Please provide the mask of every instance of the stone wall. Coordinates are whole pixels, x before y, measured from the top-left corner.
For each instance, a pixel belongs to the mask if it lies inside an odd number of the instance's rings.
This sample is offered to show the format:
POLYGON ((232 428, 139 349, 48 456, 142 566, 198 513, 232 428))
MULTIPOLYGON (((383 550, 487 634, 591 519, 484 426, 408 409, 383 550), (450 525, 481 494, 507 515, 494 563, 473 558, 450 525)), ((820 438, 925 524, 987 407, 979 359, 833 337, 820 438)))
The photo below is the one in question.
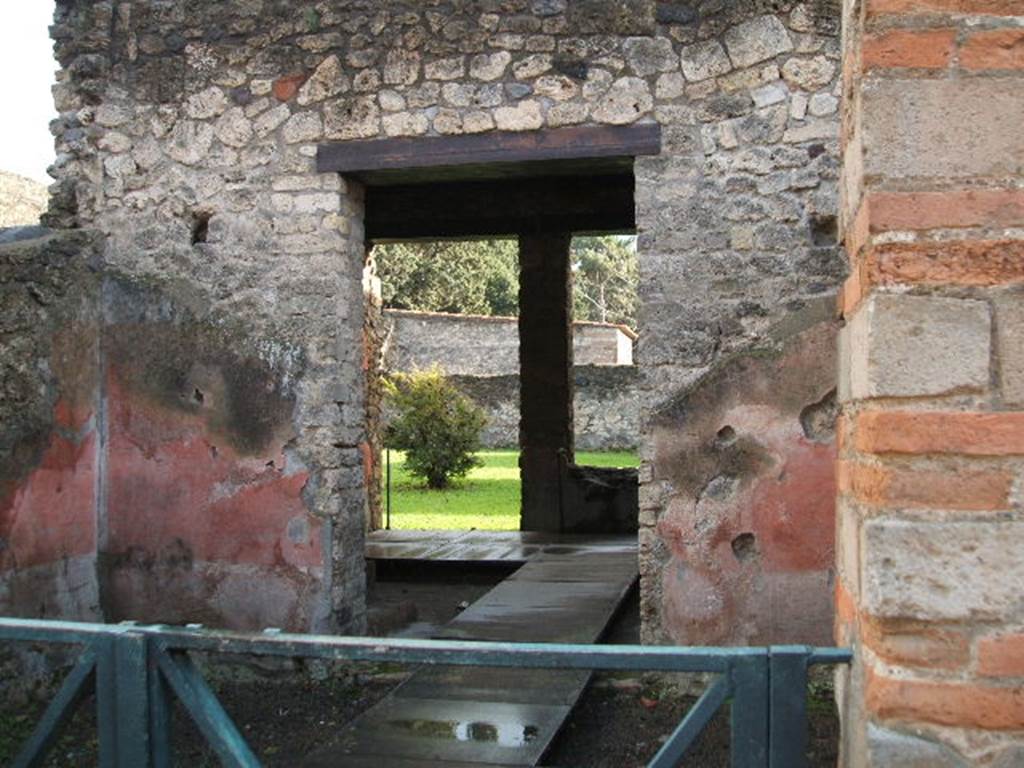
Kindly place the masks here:
POLYGON ((183 294, 174 295, 102 266, 96 235, 79 231, 48 234, 1 245, 5 319, 2 457, 7 471, 0 496, 0 536, 3 542, 0 605, 6 614, 116 621, 132 617, 177 624, 193 621, 228 627, 283 626, 305 628, 327 623, 324 524, 307 509, 303 494, 311 492, 311 473, 294 452, 296 386, 308 363, 300 349, 284 346, 270 350, 252 345, 238 319, 203 317, 183 294))
MULTIPOLYGON (((519 338, 516 318, 421 312, 387 309, 384 314, 390 326, 387 345, 387 365, 390 369, 406 371, 438 364, 449 374, 490 376, 519 374, 519 338)), ((623 326, 577 321, 573 326, 573 355, 575 365, 632 365, 632 349, 635 333, 623 326)))
MULTIPOLYGON (((673 545, 693 490, 675 485, 681 454, 658 450, 673 404, 742 352, 806 330, 784 319, 834 290, 844 271, 834 240, 837 151, 838 12, 833 0, 711 0, 669 4, 651 0, 387 2, 216 3, 60 0, 53 32, 61 69, 55 94, 60 117, 53 127, 58 151, 49 223, 60 227, 92 227, 105 236, 104 266, 151 304, 111 317, 114 337, 181 349, 194 338, 204 342, 194 357, 174 353, 178 378, 159 387, 133 380, 132 362, 110 381, 111 415, 123 418, 126 453, 140 422, 147 432, 116 502, 145 510, 169 491, 154 475, 157 445, 176 452, 205 443, 224 448, 216 413, 166 396, 185 384, 208 395, 240 357, 256 366, 275 413, 259 451, 285 449, 282 484, 274 484, 273 505, 315 518, 323 533, 321 552, 327 615, 310 619, 309 626, 348 629, 361 626, 364 574, 362 552, 366 507, 364 446, 362 193, 357 184, 314 172, 318 141, 534 129, 574 124, 656 121, 663 127, 662 153, 636 161, 636 208, 639 233, 643 433, 641 564, 646 640, 701 643, 700 625, 667 621, 671 607, 701 593, 698 563, 673 545)), ((196 543, 212 535, 208 515, 223 512, 216 530, 237 530, 248 507, 216 505, 223 481, 187 460, 174 463, 182 493, 196 495, 206 513, 175 524, 196 543)), ((163 561, 163 532, 136 554, 138 526, 113 539, 128 606, 146 620, 147 564, 163 561)), ((796 625, 799 606, 779 604, 716 638, 731 643, 796 625)), ((743 478, 780 477, 780 459, 809 439, 789 423, 767 460, 743 478)), ((245 588, 203 593, 202 608, 248 616, 245 588)), ((224 553, 224 560, 267 557, 281 532, 276 518, 251 548, 224 553)), ((307 619, 304 599, 291 592, 280 597, 286 615, 307 619)), ((243 477, 251 477, 250 454, 230 453, 243 477)), ((826 370, 828 359, 799 359, 810 370, 826 370)), ((782 574, 803 567, 763 558, 782 574)), ((781 500, 773 515, 804 514, 781 500)), ((786 382, 791 373, 771 368, 764 375, 786 382)), ((786 640, 812 639, 793 631, 786 640)), ((172 513, 185 515, 187 498, 172 513)))
MULTIPOLYGON (((391 370, 425 369, 437 363, 451 376, 458 387, 486 410, 489 419, 481 440, 486 448, 517 448, 519 444, 520 412, 518 333, 516 318, 455 315, 385 309, 385 366, 391 370)), ((639 443, 639 375, 632 363, 633 332, 621 326, 594 323, 574 323, 574 415, 576 447, 582 450, 634 449, 639 443)))
POLYGON ((900 765, 1009 767, 1024 764, 1024 525, 1024 310, 1024 102, 1024 6, 1014 0, 897 3, 884 0, 845 2, 844 192, 841 209, 852 274, 844 289, 840 392, 839 534, 836 641, 854 647, 855 665, 838 676, 844 723, 841 765, 871 768, 900 765))
POLYGON ((645 642, 740 643, 773 641, 828 642, 831 619, 830 586, 834 478, 830 459, 835 444, 826 433, 809 438, 799 419, 804 409, 813 409, 836 384, 826 318, 811 322, 815 306, 833 296, 846 270, 834 237, 838 166, 839 14, 836 2, 710 2, 658 6, 680 57, 681 70, 662 73, 655 82, 653 115, 663 126, 663 154, 636 161, 641 334, 636 357, 643 375, 640 516, 642 631, 645 642))
POLYGON ((0 352, 0 615, 95 620, 102 616, 96 568, 97 535, 96 474, 100 466, 99 349, 98 279, 93 270, 97 256, 95 240, 85 233, 55 234, 26 230, 0 230, 0 331, 4 339, 0 352))
MULTIPOLYGON (((619 449, 636 449, 639 437, 640 402, 638 386, 640 375, 634 366, 575 366, 574 371, 574 420, 576 449, 585 451, 619 449)), ((518 374, 499 376, 452 376, 452 382, 463 392, 484 408, 489 417, 483 435, 483 445, 489 448, 515 448, 519 445, 520 399, 518 374)))

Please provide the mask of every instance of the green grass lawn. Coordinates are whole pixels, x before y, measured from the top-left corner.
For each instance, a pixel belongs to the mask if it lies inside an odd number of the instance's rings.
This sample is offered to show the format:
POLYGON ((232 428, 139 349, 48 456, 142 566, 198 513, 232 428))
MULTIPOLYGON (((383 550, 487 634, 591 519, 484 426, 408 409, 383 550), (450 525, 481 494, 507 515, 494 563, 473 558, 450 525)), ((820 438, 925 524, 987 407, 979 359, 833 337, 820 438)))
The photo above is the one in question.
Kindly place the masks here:
MULTIPOLYGON (((403 453, 391 451, 391 529, 448 529, 519 530, 520 483, 517 450, 480 451, 483 466, 475 469, 455 487, 440 491, 427 489, 418 484, 405 470, 403 453)), ((576 463, 583 465, 613 467, 638 466, 638 456, 630 452, 576 452, 576 463)))

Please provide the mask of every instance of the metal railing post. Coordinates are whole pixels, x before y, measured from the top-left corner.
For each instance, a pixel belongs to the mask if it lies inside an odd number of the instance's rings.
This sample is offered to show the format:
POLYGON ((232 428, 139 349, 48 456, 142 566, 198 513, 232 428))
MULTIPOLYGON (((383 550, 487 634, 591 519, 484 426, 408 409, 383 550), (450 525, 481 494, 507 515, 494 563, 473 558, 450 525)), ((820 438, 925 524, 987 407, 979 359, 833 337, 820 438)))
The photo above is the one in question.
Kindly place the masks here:
POLYGON ((170 765, 169 736, 169 704, 159 672, 151 658, 153 639, 147 633, 124 631, 97 640, 96 693, 100 765, 104 768, 166 768, 170 765))
POLYGON ((735 659, 731 671, 733 683, 733 697, 731 705, 731 768, 768 768, 769 696, 769 674, 767 653, 759 653, 735 659))
POLYGON ((160 671, 155 638, 148 638, 147 660, 147 674, 151 762, 152 768, 171 768, 173 761, 173 754, 171 732, 172 695, 169 686, 160 671))
POLYGON ((807 675, 810 651, 807 646, 772 646, 770 650, 769 673, 769 694, 770 718, 768 742, 770 768, 806 768, 807 736, 808 725, 807 712, 807 675))

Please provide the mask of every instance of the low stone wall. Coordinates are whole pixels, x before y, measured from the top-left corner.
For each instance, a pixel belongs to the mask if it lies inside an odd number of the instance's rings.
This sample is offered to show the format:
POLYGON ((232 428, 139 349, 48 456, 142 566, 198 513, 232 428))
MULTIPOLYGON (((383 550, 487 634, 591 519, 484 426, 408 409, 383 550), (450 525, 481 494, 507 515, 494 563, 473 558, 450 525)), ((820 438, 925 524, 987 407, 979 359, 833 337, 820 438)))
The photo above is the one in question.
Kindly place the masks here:
MULTIPOLYGON (((383 316, 390 330, 385 364, 392 370, 408 370, 439 365, 449 374, 477 376, 493 376, 517 374, 519 370, 519 343, 518 322, 516 318, 466 315, 386 309, 383 316)), ((634 334, 628 328, 611 324, 584 322, 575 322, 573 352, 576 365, 631 365, 634 334)))
MULTIPOLYGON (((636 447, 639 433, 639 372, 635 366, 576 366, 574 370, 575 386, 575 445, 578 450, 632 449, 636 447)), ((489 416, 483 437, 484 446, 490 448, 518 447, 519 423, 519 375, 483 376, 461 376, 451 377, 458 388, 484 408, 489 416)))

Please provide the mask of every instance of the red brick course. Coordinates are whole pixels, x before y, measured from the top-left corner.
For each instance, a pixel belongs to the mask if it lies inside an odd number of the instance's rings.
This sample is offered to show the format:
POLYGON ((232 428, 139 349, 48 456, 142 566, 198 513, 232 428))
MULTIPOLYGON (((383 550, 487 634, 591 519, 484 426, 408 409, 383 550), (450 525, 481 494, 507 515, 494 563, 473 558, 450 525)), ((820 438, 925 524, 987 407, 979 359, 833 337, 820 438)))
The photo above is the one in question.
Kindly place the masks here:
POLYGON ((1024 633, 1008 633, 982 638, 978 644, 978 670, 981 675, 998 677, 1005 676, 1024 677, 1024 633))
POLYGON ((928 454, 956 454, 980 456, 1024 455, 1024 411, 992 413, 877 411, 862 413, 857 418, 855 429, 855 447, 864 453, 928 454))
POLYGON ((933 723, 943 725, 991 730, 1024 730, 1024 687, 1001 687, 962 683, 894 679, 868 669, 865 678, 867 710, 880 718, 933 723))
POLYGON ((990 286, 1024 282, 1024 240, 985 240, 981 241, 949 241, 914 243, 892 243, 875 246, 865 255, 868 280, 860 279, 870 285, 889 285, 902 284, 990 286))
POLYGON ((1014 16, 1022 13, 1020 0, 868 0, 866 4, 868 15, 927 13, 973 14, 1014 16))
POLYGON ((880 658, 888 663, 910 667, 949 670, 965 669, 970 660, 970 639, 967 633, 959 629, 931 626, 924 622, 902 621, 882 622, 863 615, 860 622, 862 642, 880 658))
POLYGON ((981 511, 1007 509, 1010 505, 1009 497, 1015 476, 1009 472, 963 469, 944 471, 881 467, 864 463, 843 461, 839 467, 839 487, 863 503, 875 506, 981 511))
POLYGON ((879 68, 913 68, 930 69, 947 67, 952 59, 955 49, 956 29, 930 29, 928 30, 893 30, 876 35, 866 36, 862 44, 862 66, 864 70, 879 68))
POLYGON ((899 230, 926 230, 938 228, 958 228, 992 226, 1005 227, 1024 225, 1024 189, 980 189, 936 192, 875 192, 870 195, 866 205, 871 233, 899 230))
MULTIPOLYGON (((967 70, 1005 70, 1024 69, 1024 29, 1006 29, 1004 30, 986 30, 972 33, 960 53, 960 65, 967 70)), ((1018 11, 1024 15, 1024 7, 1018 11)))

